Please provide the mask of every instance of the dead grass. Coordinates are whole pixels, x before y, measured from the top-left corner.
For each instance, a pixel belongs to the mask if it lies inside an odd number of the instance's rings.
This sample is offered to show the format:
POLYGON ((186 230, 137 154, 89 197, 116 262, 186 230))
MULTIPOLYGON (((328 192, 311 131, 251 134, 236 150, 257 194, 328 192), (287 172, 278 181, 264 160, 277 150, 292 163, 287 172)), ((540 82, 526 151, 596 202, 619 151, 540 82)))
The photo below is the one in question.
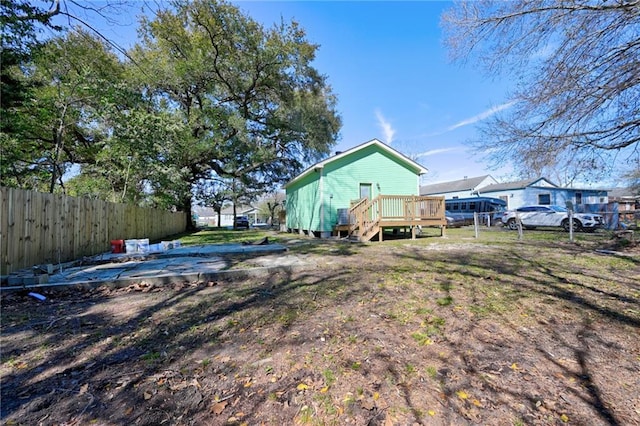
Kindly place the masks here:
POLYGON ((545 424, 640 425, 640 260, 636 257, 604 256, 592 249, 607 242, 605 235, 590 235, 572 245, 546 233, 519 243, 510 232, 483 234, 479 242, 451 231, 446 239, 427 237, 416 241, 398 240, 364 245, 306 239, 290 235, 274 235, 293 252, 313 259, 317 267, 301 272, 275 275, 258 281, 190 283, 170 288, 105 289, 82 293, 71 290, 51 294, 43 305, 19 295, 2 296, 1 338, 2 421, 6 424, 262 424, 357 425, 408 424, 545 424))

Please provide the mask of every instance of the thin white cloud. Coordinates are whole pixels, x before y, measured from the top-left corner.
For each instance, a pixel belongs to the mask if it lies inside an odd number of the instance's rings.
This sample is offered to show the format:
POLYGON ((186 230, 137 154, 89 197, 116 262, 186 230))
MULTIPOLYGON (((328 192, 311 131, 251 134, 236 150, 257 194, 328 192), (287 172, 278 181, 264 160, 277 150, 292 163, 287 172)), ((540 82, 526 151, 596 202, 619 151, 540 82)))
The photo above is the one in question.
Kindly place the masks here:
POLYGON ((378 121, 378 124, 384 134, 385 142, 390 145, 393 141, 394 136, 396 132, 393 128, 390 122, 383 116, 381 111, 377 109, 375 112, 376 117, 378 121))
POLYGON ((432 156, 435 155, 449 152, 456 151, 460 149, 460 147, 455 147, 453 148, 443 148, 430 150, 425 152, 421 153, 415 155, 416 158, 432 156))
POLYGON ((510 107, 516 103, 515 101, 511 101, 491 108, 478 114, 474 116, 461 121, 447 128, 447 131, 451 131, 461 127, 469 125, 474 124, 487 118, 497 113, 510 107))

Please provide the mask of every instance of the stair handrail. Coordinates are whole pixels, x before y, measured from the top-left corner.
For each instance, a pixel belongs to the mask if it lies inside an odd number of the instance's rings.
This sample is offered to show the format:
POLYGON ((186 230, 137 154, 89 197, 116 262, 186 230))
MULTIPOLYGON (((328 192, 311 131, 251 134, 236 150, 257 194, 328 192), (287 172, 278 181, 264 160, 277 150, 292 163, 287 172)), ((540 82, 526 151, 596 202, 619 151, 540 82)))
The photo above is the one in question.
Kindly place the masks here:
POLYGON ((359 229, 359 239, 362 241, 368 240, 365 237, 367 233, 377 226, 380 220, 380 214, 379 210, 380 204, 380 196, 370 200, 368 199, 364 199, 369 202, 359 204, 355 212, 356 223, 354 229, 359 229))
POLYGON ((379 206, 380 201, 378 196, 370 201, 362 212, 363 215, 362 220, 363 224, 367 225, 367 228, 370 228, 370 224, 379 220, 380 215, 379 206))
POLYGON ((349 215, 349 227, 348 236, 351 236, 359 226, 360 220, 360 212, 364 207, 367 204, 368 198, 365 197, 355 201, 351 201, 351 206, 348 213, 349 215))

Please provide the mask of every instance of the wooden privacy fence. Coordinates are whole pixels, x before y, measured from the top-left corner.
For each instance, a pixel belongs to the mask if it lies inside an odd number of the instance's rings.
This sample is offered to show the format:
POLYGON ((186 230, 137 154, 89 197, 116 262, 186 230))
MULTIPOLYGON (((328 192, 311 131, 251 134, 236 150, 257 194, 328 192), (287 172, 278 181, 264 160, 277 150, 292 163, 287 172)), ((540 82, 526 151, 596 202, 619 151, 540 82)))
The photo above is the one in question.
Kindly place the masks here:
POLYGON ((98 200, 0 187, 0 275, 5 275, 17 270, 39 264, 64 262, 109 251, 111 247, 110 240, 146 238, 155 240, 185 231, 187 223, 185 213, 137 207, 132 205, 111 203, 98 200))

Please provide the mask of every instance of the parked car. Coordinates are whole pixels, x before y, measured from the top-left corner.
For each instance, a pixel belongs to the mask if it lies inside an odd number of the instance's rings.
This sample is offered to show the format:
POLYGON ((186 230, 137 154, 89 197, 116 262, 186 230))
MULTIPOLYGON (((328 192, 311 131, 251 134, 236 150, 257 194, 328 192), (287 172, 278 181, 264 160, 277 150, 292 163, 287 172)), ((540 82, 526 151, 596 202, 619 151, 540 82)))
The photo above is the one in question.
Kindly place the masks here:
POLYGON ((234 221, 234 228, 238 229, 239 228, 244 228, 249 229, 249 220, 247 216, 237 216, 234 221))
POLYGON ((447 223, 447 227, 452 228, 457 227, 461 227, 467 225, 473 224, 473 215, 472 213, 470 219, 468 214, 466 215, 463 213, 454 213, 447 210, 445 213, 445 218, 447 223))
MULTIPOLYGON (((516 230, 518 226, 517 224, 516 213, 519 218, 523 226, 528 229, 533 229, 540 226, 545 227, 562 227, 565 231, 569 231, 569 212, 565 207, 553 205, 535 205, 533 206, 525 206, 504 212, 501 220, 509 229, 516 230)), ((605 225, 602 215, 587 213, 573 213, 573 227, 574 231, 594 232, 593 231, 605 225)))

